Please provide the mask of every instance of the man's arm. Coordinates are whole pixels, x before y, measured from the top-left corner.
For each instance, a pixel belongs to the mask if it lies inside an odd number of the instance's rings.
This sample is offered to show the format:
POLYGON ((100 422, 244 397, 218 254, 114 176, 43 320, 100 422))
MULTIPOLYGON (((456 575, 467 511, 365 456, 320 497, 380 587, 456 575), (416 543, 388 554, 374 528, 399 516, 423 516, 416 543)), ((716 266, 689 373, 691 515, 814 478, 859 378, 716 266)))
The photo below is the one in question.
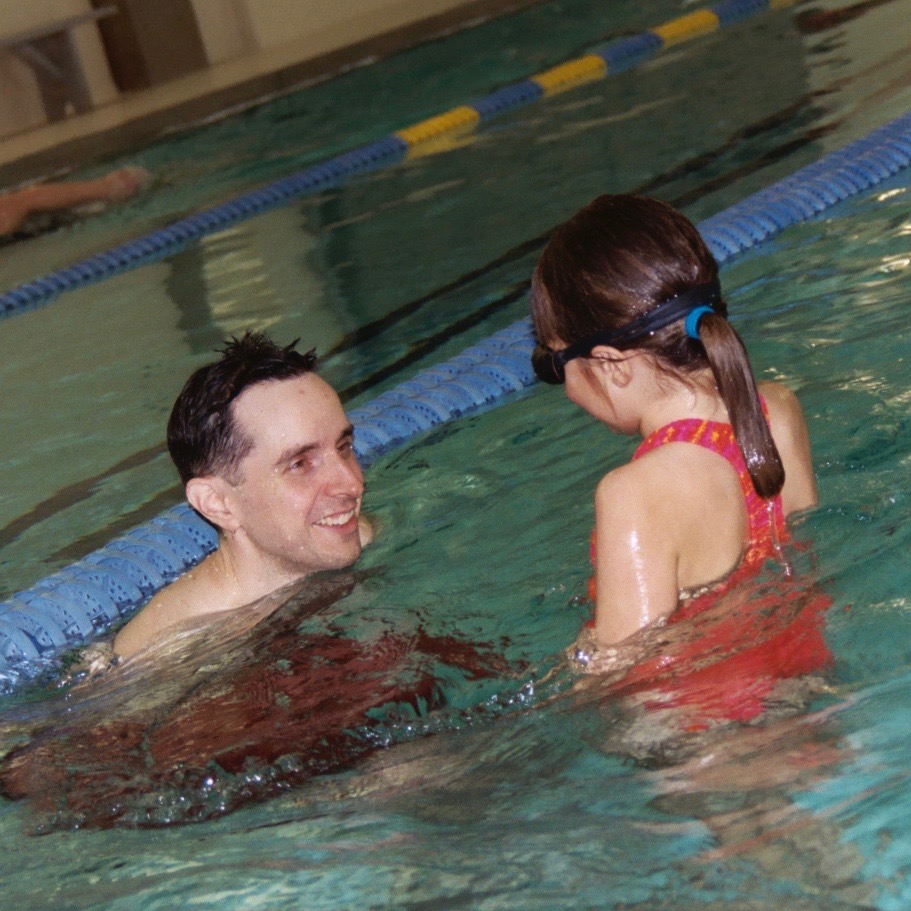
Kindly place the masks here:
POLYGON ((367 517, 361 514, 358 518, 358 528, 361 547, 365 547, 371 543, 375 536, 375 528, 373 522, 367 517))

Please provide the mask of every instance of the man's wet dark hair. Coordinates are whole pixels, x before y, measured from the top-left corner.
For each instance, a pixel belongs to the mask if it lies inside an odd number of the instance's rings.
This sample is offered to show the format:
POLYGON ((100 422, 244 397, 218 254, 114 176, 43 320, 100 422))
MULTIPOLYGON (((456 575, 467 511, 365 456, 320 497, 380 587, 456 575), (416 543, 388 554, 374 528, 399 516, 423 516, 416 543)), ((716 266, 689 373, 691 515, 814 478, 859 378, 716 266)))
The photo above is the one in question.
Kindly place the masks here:
POLYGON ((304 354, 296 351, 297 340, 282 348, 262 333, 249 331, 240 338, 232 338, 221 351, 220 359, 197 370, 190 376, 174 404, 167 427, 167 442, 171 457, 184 484, 194 477, 218 475, 230 478, 237 474, 241 460, 251 451, 254 441, 239 430, 233 416, 233 403, 245 390, 258 383, 291 379, 314 371, 317 359, 313 349, 304 354))

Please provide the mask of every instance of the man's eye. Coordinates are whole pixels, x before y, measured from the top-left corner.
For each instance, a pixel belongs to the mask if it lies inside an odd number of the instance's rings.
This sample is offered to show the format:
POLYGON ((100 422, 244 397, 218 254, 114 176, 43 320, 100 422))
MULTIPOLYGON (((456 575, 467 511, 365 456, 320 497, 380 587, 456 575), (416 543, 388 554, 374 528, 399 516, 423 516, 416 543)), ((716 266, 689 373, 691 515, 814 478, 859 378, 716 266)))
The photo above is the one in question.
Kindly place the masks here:
POLYGON ((298 458, 289 463, 289 470, 296 472, 306 471, 310 467, 311 463, 309 459, 305 458, 298 458))
POLYGON ((343 455, 347 456, 353 453, 354 447, 353 440, 349 439, 339 444, 339 452, 343 455))

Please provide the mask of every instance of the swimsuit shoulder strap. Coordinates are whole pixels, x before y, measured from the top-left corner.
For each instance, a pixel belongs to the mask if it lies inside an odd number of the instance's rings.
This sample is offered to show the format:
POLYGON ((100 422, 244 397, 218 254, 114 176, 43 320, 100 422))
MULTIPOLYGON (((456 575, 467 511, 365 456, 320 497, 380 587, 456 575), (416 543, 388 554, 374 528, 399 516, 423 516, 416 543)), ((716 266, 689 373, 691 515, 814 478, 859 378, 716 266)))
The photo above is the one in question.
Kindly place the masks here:
MULTIPOLYGON (((778 554, 778 543, 786 539, 787 533, 780 494, 768 500, 763 499, 756 491, 730 424, 694 418, 675 421, 653 432, 639 446, 633 456, 635 460, 664 445, 676 442, 695 444, 716 453, 724 458, 737 473, 748 514, 751 546, 745 559, 750 562, 778 554)), ((767 412, 763 401, 763 410, 767 412)))

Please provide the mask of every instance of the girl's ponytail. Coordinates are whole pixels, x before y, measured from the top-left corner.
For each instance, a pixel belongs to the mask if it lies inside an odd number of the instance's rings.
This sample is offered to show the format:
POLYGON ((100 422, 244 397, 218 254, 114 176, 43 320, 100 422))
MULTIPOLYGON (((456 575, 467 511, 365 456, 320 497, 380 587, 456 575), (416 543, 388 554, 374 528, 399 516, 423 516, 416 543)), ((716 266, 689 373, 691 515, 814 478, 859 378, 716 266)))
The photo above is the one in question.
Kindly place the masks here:
POLYGON ((757 493, 763 498, 769 498, 781 492, 785 477, 784 468, 764 413, 746 350, 739 336, 725 317, 708 310, 699 319, 694 329, 705 350, 720 395, 726 406, 736 439, 757 493))
POLYGON ((641 349, 654 355, 657 366, 671 376, 686 381, 691 375, 710 367, 758 496, 768 499, 780 492, 784 483, 784 468, 767 423, 744 344, 726 318, 727 308, 719 290, 717 261, 694 225, 681 212, 658 200, 638 196, 610 195, 598 197, 554 233, 541 255, 533 281, 532 306, 534 325, 539 341, 549 347, 564 347, 605 332, 617 333, 661 307, 703 288, 704 300, 697 299, 684 320, 681 314, 671 323, 625 342, 620 348, 641 349))

